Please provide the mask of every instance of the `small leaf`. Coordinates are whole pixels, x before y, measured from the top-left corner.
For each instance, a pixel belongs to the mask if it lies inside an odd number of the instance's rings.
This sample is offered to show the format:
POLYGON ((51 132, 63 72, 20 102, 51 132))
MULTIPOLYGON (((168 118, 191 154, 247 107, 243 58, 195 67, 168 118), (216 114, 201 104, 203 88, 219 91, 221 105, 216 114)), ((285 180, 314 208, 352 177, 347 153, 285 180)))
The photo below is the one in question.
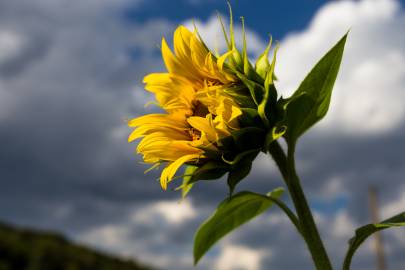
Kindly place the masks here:
POLYGON ((342 57, 347 36, 347 33, 315 66, 307 76, 290 99, 290 102, 286 105, 287 129, 285 136, 288 142, 294 142, 307 130, 313 125, 324 117, 328 110, 333 87, 338 73, 342 57))
POLYGON ((355 235, 349 242, 349 248, 347 253, 345 259, 343 266, 343 270, 349 270, 351 261, 353 256, 355 252, 358 248, 369 236, 378 231, 386 229, 392 227, 396 227, 405 226, 405 212, 400 214, 386 220, 380 223, 374 224, 369 224, 359 228, 356 230, 355 235))
MULTIPOLYGON (((194 262, 196 265, 203 255, 219 240, 227 234, 265 211, 273 204, 273 201, 266 196, 250 192, 241 192, 223 201, 217 208, 214 214, 201 225, 196 234, 194 244, 194 262)), ((271 196, 277 198, 281 195, 281 193, 278 188, 276 194, 271 193, 271 196)))
POLYGON ((277 188, 276 188, 270 192, 269 192, 265 195, 268 197, 270 197, 278 199, 284 192, 284 188, 280 187, 279 187, 277 188))

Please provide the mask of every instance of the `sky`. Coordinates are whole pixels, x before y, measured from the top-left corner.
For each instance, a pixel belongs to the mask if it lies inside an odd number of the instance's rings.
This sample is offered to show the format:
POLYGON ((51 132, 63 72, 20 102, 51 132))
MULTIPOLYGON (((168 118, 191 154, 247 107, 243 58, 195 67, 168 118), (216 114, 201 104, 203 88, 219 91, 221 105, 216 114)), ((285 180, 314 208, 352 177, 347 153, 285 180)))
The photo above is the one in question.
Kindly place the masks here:
MULTIPOLYGON (((181 0, 175 1, 147 0, 1 0, 0 8, 0 220, 18 225, 62 232, 72 239, 110 253, 133 258, 162 269, 173 270, 192 269, 192 250, 193 236, 200 223, 209 216, 227 193, 226 181, 199 182, 186 200, 180 202, 180 193, 173 191, 162 191, 157 181, 158 171, 143 175, 146 167, 135 153, 136 144, 127 144, 127 137, 131 130, 126 125, 127 119, 152 112, 154 107, 143 107, 154 98, 143 89, 142 78, 146 74, 165 70, 158 49, 163 35, 170 41, 174 30, 180 23, 190 27, 194 19, 206 43, 221 50, 224 46, 215 11, 227 18, 226 2, 221 0, 181 0)), ((284 97, 291 94, 313 65, 347 30, 351 29, 328 116, 301 139, 297 151, 297 167, 334 265, 339 268, 354 228, 370 222, 367 194, 368 187, 373 184, 378 190, 382 219, 405 210, 405 158, 403 154, 405 131, 405 12, 403 2, 394 0, 326 1, 235 1, 231 0, 236 18, 245 17, 250 58, 254 59, 263 51, 270 33, 280 44, 276 73, 278 77, 277 87, 284 97)), ((274 208, 220 241, 202 260, 195 269, 209 270, 313 269, 308 252, 286 217, 274 208)), ((255 162, 253 171, 237 189, 264 193, 283 185, 274 163, 262 154, 255 162)), ((405 269, 405 229, 393 229, 382 234, 389 269, 405 269)), ((359 250, 353 262, 353 269, 366 270, 374 268, 373 241, 369 239, 359 250)), ((235 30, 239 41, 241 34, 240 24, 235 30)))

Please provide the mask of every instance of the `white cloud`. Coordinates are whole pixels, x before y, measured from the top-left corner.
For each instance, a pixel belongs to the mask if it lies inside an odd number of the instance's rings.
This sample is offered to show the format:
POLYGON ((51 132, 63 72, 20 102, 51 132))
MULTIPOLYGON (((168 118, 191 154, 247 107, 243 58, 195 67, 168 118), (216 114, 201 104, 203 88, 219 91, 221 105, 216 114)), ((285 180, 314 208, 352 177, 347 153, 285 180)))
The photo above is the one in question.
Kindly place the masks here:
POLYGON ((405 116, 405 92, 403 88, 405 84, 405 38, 402 33, 405 26, 405 17, 397 1, 391 0, 365 0, 361 1, 342 1, 330 3, 321 8, 314 18, 308 29, 302 32, 292 34, 282 41, 276 71, 280 80, 277 86, 288 96, 298 85, 305 75, 328 48, 344 34, 351 27, 341 69, 335 88, 330 111, 325 121, 323 121, 318 130, 362 135, 383 133, 392 130, 402 123, 405 116))
POLYGON ((405 191, 403 191, 399 198, 394 198, 396 199, 388 203, 381 208, 381 214, 382 212, 384 216, 383 219, 384 219, 388 218, 403 212, 405 211, 405 191))
MULTIPOLYGON (((185 239, 184 222, 192 220, 196 216, 198 209, 195 209, 190 201, 186 200, 181 202, 173 201, 160 201, 155 203, 151 203, 143 206, 133 205, 133 210, 127 212, 127 216, 123 220, 116 222, 100 224, 82 232, 75 237, 78 241, 125 257, 138 259, 137 260, 161 269, 188 269, 193 262, 192 253, 192 244, 191 240, 185 239), (178 237, 184 238, 180 242, 178 237), (165 252, 161 252, 162 248, 165 252)), ((210 257, 206 259, 201 265, 205 266, 211 263, 210 257)))
POLYGON ((10 30, 0 29, 0 65, 3 63, 11 60, 19 53, 22 48, 23 44, 23 38, 15 32, 10 30))
POLYGON ((153 203, 134 213, 133 217, 133 221, 137 223, 152 223, 157 219, 161 218, 167 222, 172 225, 178 225, 182 223, 190 220, 196 217, 197 212, 190 200, 185 200, 181 201, 162 201, 153 203))
POLYGON ((348 239, 353 236, 356 226, 354 222, 346 210, 340 210, 335 216, 331 225, 332 235, 339 238, 348 239))
POLYGON ((123 244, 125 244, 128 237, 130 231, 126 226, 122 225, 106 224, 91 230, 86 233, 81 235, 81 240, 91 244, 105 248, 118 250, 122 251, 123 244))
POLYGON ((275 173, 277 174, 277 177, 279 177, 277 166, 270 156, 262 153, 260 153, 257 157, 254 162, 254 166, 251 172, 251 174, 264 175, 268 175, 270 176, 275 173))
POLYGON ((228 270, 257 270, 261 269, 261 263, 262 259, 266 256, 271 256, 270 250, 262 251, 239 245, 225 245, 222 249, 220 254, 217 260, 215 269, 228 270))
POLYGON ((343 182, 343 178, 338 176, 334 176, 326 180, 322 185, 320 194, 318 196, 326 200, 332 200, 340 196, 348 194, 347 193, 347 191, 344 186, 343 182))

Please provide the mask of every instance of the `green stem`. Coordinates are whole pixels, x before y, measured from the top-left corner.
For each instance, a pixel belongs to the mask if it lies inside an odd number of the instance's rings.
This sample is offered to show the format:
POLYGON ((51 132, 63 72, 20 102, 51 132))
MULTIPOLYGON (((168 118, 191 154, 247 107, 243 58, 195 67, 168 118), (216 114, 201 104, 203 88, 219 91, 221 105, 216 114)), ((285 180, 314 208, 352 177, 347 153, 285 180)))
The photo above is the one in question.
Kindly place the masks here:
POLYGON ((307 202, 306 198, 301 186, 299 178, 296 172, 294 154, 295 148, 295 144, 290 144, 288 148, 288 155, 286 156, 283 150, 277 141, 271 143, 268 150, 277 164, 284 179, 297 212, 300 226, 300 231, 308 247, 317 270, 332 270, 331 264, 318 231, 310 209, 307 202))

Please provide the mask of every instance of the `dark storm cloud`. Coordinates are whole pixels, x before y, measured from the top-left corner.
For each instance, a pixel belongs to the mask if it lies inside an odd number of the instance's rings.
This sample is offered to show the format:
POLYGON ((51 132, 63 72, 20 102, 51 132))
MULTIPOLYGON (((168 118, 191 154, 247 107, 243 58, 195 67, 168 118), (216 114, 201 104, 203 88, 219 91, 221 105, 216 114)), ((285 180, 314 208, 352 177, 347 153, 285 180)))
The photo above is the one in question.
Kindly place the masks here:
POLYGON ((127 202, 139 202, 156 198, 161 192, 153 180, 144 178, 142 166, 137 165, 138 159, 133 154, 133 146, 126 144, 127 129, 125 119, 136 114, 147 96, 134 93, 144 73, 161 68, 157 47, 144 45, 160 43, 160 35, 172 27, 170 23, 158 22, 140 27, 124 25, 117 16, 109 16, 106 10, 124 8, 127 4, 106 1, 98 3, 74 5, 60 0, 59 5, 42 0, 38 3, 5 1, 1 3, 0 29, 12 33, 17 40, 17 52, 0 65, 1 93, 6 96, 0 103, 11 106, 7 118, 0 120, 0 140, 2 145, 0 155, 1 187, 1 217, 10 221, 50 228, 72 231, 82 226, 90 226, 119 216, 127 202), (141 56, 134 60, 131 54, 132 49, 141 51, 141 56), (141 32, 152 32, 137 39, 138 27, 141 32), (141 180, 147 184, 138 185, 141 180))
POLYGON ((316 165, 302 171, 302 177, 306 186, 315 197, 317 192, 321 191, 326 182, 335 176, 341 177, 341 181, 349 195, 349 209, 353 211, 354 216, 360 221, 364 221, 368 219, 369 213, 363 209, 367 208, 367 201, 368 187, 373 186, 377 187, 379 191, 382 204, 388 203, 391 199, 400 195, 404 187, 405 163, 405 159, 402 154, 403 150, 401 147, 405 133, 403 126, 400 126, 392 132, 384 135, 366 137, 346 136, 332 136, 327 138, 309 134, 304 140, 304 142, 298 150, 298 156, 302 161, 310 157, 316 165))

